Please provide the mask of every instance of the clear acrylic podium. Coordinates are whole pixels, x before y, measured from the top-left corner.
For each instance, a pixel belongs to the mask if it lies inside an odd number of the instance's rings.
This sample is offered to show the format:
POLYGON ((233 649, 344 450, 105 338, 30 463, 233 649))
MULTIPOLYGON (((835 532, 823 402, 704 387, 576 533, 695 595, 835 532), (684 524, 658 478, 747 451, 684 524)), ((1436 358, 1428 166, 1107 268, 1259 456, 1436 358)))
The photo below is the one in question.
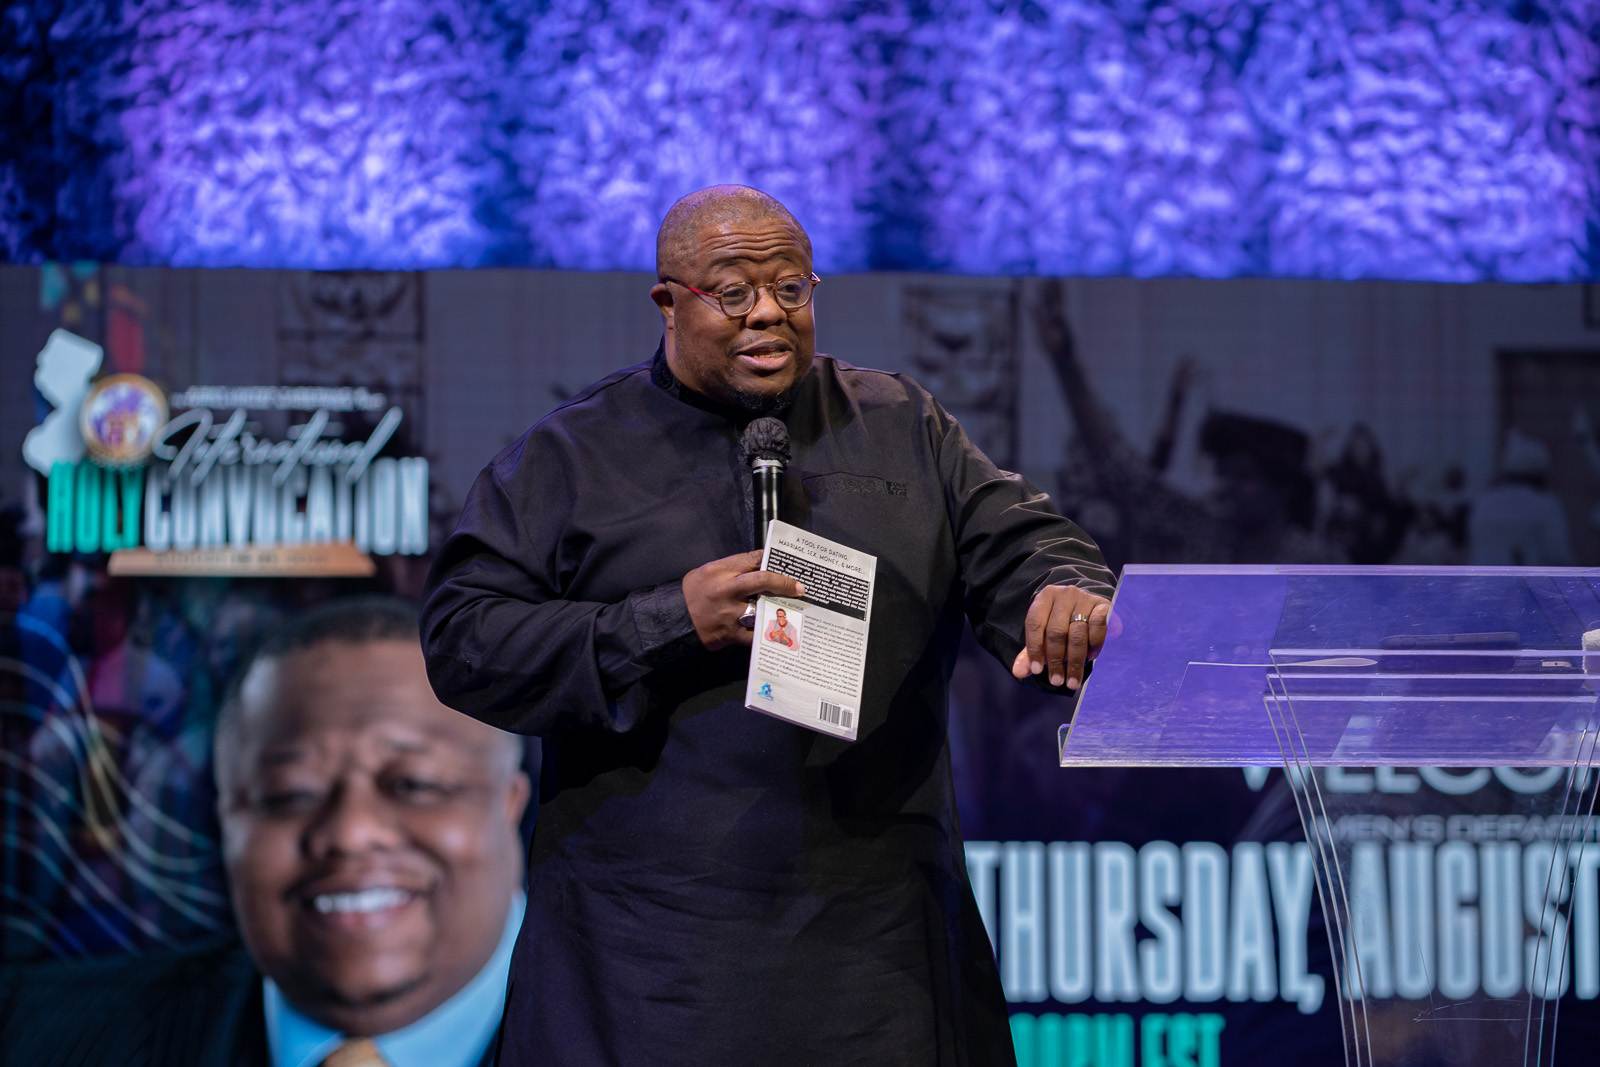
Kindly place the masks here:
POLYGON ((1600 936, 1593 922, 1600 842, 1594 842, 1600 647, 1600 569, 1443 567, 1127 566, 1114 601, 1111 631, 1071 722, 1059 730, 1062 766, 1280 767, 1310 852, 1334 975, 1321 1011, 1338 1011, 1346 1065, 1593 1063, 1593 1050, 1555 1047, 1562 1002, 1600 991, 1600 936))

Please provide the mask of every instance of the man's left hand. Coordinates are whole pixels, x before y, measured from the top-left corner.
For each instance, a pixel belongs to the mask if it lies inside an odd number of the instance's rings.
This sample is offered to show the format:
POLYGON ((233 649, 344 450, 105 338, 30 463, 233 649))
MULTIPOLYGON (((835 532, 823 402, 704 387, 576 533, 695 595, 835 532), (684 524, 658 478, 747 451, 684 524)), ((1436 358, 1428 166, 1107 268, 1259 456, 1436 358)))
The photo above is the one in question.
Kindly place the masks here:
POLYGON ((1086 663, 1097 655, 1105 640, 1110 607, 1109 600, 1081 588, 1069 585, 1047 585, 1037 593, 1026 615, 1024 631, 1025 645, 1012 664, 1012 675, 1019 680, 1047 671, 1050 685, 1075 691, 1081 686, 1086 663))

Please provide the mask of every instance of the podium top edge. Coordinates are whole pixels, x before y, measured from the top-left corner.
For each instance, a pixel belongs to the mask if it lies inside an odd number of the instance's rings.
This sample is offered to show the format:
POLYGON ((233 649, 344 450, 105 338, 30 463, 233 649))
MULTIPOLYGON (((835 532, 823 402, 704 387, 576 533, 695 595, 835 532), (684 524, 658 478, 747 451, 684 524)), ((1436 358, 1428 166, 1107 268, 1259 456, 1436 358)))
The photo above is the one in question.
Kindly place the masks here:
POLYGON ((1262 576, 1334 576, 1499 577, 1518 578, 1551 577, 1600 579, 1600 567, 1541 567, 1414 565, 1382 566, 1339 564, 1174 564, 1130 563, 1123 566, 1123 574, 1262 576))

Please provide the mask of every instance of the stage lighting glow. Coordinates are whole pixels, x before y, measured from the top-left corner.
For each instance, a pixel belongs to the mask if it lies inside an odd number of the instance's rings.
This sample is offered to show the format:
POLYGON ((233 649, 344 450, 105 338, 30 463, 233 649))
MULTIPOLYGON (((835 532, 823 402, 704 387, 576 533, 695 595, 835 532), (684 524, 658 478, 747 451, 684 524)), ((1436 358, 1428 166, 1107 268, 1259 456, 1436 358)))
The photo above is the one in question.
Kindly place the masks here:
POLYGON ((12 260, 95 258, 138 264, 407 268, 508 264, 583 269, 651 269, 655 224, 676 195, 715 181, 749 182, 782 197, 812 231, 824 270, 901 269, 1003 274, 1265 275, 1550 281, 1600 277, 1600 1, 1368 0, 1186 0, 915 4, 906 0, 644 3, 297 0, 266 6, 195 0, 74 8, 28 0, 8 10, 10 43, 0 44, 6 83, 24 87, 23 123, 1 137, 0 250, 12 260))

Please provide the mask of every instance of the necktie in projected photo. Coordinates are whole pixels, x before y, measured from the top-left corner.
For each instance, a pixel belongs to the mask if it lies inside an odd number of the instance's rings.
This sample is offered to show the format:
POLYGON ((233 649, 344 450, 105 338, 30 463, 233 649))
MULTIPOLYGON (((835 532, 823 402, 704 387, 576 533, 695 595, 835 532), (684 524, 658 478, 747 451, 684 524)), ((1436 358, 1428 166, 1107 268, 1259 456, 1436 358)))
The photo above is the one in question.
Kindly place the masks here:
POLYGON ((390 1067, 389 1063, 381 1054, 372 1040, 363 1038, 344 1042, 325 1058, 318 1067, 390 1067))

